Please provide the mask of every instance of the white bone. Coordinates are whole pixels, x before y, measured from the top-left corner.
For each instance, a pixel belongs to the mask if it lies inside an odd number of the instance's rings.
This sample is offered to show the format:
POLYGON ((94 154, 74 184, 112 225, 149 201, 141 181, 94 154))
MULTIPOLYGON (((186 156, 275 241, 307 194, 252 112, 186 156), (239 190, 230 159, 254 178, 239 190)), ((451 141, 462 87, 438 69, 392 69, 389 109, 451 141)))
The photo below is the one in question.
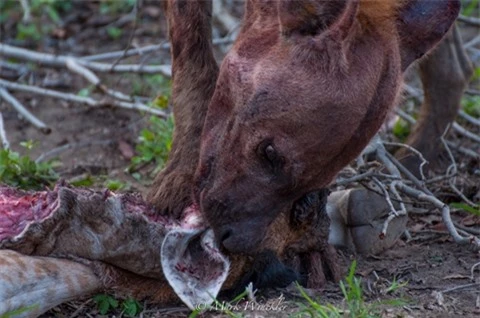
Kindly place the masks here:
POLYGON ((214 301, 227 277, 230 264, 226 257, 219 252, 215 245, 214 235, 212 230, 204 231, 196 229, 183 229, 179 228, 171 231, 167 234, 162 245, 161 252, 161 262, 164 274, 171 286, 182 301, 193 311, 198 305, 209 305, 214 301), (208 257, 209 264, 208 268, 201 268, 205 272, 193 274, 188 271, 179 270, 179 264, 183 264, 187 266, 195 266, 199 256, 208 257), (195 239, 200 239, 200 245, 191 244, 195 239))

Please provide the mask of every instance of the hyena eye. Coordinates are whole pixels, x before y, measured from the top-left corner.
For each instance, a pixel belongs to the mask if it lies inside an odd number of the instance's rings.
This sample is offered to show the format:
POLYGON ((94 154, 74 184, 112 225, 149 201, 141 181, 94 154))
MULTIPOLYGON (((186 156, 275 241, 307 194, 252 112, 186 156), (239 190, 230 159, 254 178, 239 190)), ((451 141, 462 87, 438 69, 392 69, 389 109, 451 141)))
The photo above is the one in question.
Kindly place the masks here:
POLYGON ((264 152, 265 157, 269 162, 273 164, 278 158, 279 157, 277 152, 273 146, 273 145, 270 144, 266 146, 264 152))
POLYGON ((283 167, 285 161, 283 157, 278 152, 273 144, 269 139, 260 143, 257 149, 257 153, 260 159, 271 172, 276 173, 280 171, 283 167))

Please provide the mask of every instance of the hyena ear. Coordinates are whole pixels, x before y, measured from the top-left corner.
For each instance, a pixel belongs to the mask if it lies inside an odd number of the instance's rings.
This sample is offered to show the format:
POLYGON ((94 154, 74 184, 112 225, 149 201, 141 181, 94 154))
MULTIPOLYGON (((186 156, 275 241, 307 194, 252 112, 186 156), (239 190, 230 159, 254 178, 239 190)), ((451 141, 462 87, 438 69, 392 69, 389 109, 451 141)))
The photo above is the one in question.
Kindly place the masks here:
POLYGON ((414 61, 422 57, 439 42, 448 31, 454 22, 460 11, 460 0, 407 0, 399 6, 397 14, 397 26, 400 38, 400 48, 402 63, 402 70, 404 70, 414 61))
POLYGON ((280 30, 282 34, 287 37, 292 35, 309 36, 314 36, 322 33, 328 29, 340 29, 347 32, 353 22, 358 6, 358 0, 332 0, 328 1, 308 0, 283 0, 278 2, 278 12, 280 23, 280 30))

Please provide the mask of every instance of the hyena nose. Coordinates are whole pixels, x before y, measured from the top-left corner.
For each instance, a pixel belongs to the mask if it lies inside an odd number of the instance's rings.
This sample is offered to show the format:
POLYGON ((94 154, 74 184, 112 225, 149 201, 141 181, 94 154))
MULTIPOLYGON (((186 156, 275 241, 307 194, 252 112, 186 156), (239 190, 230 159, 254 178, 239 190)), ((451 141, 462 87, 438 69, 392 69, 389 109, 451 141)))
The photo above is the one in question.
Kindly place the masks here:
POLYGON ((248 223, 244 226, 238 225, 224 225, 219 228, 217 237, 219 244, 226 250, 232 253, 239 253, 250 254, 255 252, 261 241, 262 237, 261 233, 259 236, 255 231, 252 231, 252 228, 248 229, 245 228, 252 227, 248 223))

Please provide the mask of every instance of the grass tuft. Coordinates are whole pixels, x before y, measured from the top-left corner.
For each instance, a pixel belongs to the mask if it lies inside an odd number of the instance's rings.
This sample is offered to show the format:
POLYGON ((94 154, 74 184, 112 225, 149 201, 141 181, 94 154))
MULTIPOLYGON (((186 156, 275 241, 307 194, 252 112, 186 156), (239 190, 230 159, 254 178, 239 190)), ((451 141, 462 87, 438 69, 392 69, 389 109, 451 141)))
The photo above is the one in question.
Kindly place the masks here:
MULTIPOLYGON (((307 304, 299 303, 300 311, 294 315, 294 317, 331 318, 349 317, 354 318, 372 318, 381 317, 381 307, 386 306, 395 307, 407 304, 403 299, 396 299, 384 301, 376 301, 369 303, 365 301, 361 278, 355 276, 356 265, 356 261, 353 261, 349 269, 348 275, 340 283, 340 288, 344 298, 342 308, 339 308, 331 304, 323 305, 311 298, 299 284, 296 285, 305 301, 306 300, 307 304)), ((399 283, 395 278, 390 286, 385 289, 385 293, 392 293, 407 285, 407 283, 399 283)))

